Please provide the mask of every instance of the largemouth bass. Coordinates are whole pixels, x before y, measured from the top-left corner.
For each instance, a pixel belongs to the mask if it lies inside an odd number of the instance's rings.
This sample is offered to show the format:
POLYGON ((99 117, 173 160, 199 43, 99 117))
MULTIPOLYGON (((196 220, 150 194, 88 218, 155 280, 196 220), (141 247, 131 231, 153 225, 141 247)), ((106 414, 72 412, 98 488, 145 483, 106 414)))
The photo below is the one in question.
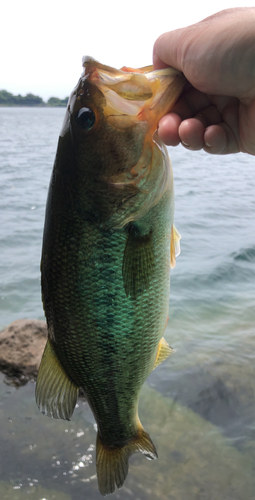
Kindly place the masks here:
POLYGON ((99 490, 104 496, 121 487, 127 475, 129 455, 139 451, 151 459, 157 457, 156 449, 148 433, 143 429, 138 416, 138 401, 141 387, 152 370, 171 354, 172 350, 163 337, 168 318, 170 267, 174 265, 180 237, 173 224, 174 200, 172 168, 166 150, 156 133, 158 120, 175 104, 185 84, 185 76, 171 68, 155 71, 150 66, 136 70, 125 67, 119 70, 103 65, 87 56, 83 61, 84 71, 69 100, 63 127, 61 131, 47 201, 41 266, 43 303, 48 327, 48 338, 38 374, 36 389, 36 401, 42 413, 55 418, 70 419, 75 407, 79 388, 83 390, 98 426, 96 457, 99 490))

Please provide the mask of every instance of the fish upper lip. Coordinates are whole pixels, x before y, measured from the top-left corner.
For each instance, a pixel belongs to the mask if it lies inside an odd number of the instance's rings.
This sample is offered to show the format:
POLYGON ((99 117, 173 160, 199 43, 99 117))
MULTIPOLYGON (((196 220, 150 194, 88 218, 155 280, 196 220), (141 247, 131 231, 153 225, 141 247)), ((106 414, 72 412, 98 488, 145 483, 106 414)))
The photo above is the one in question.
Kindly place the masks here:
POLYGON ((145 121, 153 121, 157 124, 159 120, 176 102, 186 82, 184 75, 176 69, 170 67, 154 71, 152 66, 147 67, 136 70, 130 72, 116 69, 109 66, 104 66, 91 57, 85 56, 83 58, 84 76, 87 70, 87 78, 96 84, 104 94, 109 105, 109 111, 107 118, 112 117, 133 116, 134 120, 141 121, 143 112, 147 109, 153 116, 149 116, 145 113, 145 121), (127 111, 121 112, 122 105, 127 111), (120 112, 116 110, 119 106, 120 112))
POLYGON ((184 75, 174 68, 167 68, 159 70, 155 70, 151 67, 146 67, 139 70, 131 72, 116 69, 102 64, 91 57, 85 56, 83 60, 84 71, 78 83, 70 97, 69 102, 70 111, 72 114, 77 97, 78 88, 82 88, 86 81, 94 85, 101 91, 105 98, 105 102, 103 111, 105 118, 114 126, 124 129, 135 123, 143 122, 148 124, 148 129, 152 134, 156 131, 159 121, 173 106, 181 93, 186 82, 184 75))

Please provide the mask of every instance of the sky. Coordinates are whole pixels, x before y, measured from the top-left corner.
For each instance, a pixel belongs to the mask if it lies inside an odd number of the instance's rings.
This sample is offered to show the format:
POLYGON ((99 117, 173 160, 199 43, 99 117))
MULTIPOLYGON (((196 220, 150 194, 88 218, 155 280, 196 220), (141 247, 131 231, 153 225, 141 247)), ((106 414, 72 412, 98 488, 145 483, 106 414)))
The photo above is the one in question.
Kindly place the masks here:
POLYGON ((0 40, 1 47, 0 88, 16 94, 24 95, 31 92, 47 100, 50 96, 65 97, 69 95, 79 78, 82 70, 81 61, 83 55, 90 55, 102 63, 119 68, 123 66, 139 67, 152 64, 152 51, 154 42, 160 34, 195 23, 223 9, 241 6, 254 6, 254 0, 242 0, 214 0, 214 2, 203 2, 199 0, 167 0, 69 0, 44 0, 39 2, 35 0, 10 0, 1 5, 1 17, 0 40))

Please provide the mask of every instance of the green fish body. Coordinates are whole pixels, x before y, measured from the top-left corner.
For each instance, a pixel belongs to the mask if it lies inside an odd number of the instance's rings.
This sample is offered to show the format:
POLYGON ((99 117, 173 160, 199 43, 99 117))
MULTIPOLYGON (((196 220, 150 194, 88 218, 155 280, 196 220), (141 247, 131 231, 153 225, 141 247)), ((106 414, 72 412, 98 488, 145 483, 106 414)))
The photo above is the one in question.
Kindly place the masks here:
POLYGON ((181 74, 169 68, 155 72, 149 67, 136 71, 125 68, 118 70, 102 65, 92 59, 84 58, 85 71, 70 97, 66 115, 58 146, 47 202, 41 266, 42 278, 42 293, 49 334, 38 375, 36 390, 37 404, 43 413, 55 418, 70 419, 76 403, 79 388, 83 390, 97 423, 97 473, 100 492, 105 495, 122 486, 128 471, 128 457, 138 450, 150 458, 157 458, 157 452, 147 432, 143 429, 138 416, 138 401, 141 387, 152 370, 173 352, 163 338, 168 316, 170 268, 174 263, 180 237, 173 225, 174 204, 172 171, 167 153, 155 134, 158 120, 177 99, 185 82, 181 74))

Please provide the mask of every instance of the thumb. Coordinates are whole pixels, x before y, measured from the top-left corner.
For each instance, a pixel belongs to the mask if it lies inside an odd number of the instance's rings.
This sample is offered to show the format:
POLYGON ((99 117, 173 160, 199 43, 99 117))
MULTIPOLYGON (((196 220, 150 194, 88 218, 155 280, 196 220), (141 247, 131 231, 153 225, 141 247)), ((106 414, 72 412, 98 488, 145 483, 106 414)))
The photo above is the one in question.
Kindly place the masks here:
POLYGON ((182 64, 182 55, 183 37, 185 37, 185 29, 180 29, 168 32, 163 34, 158 38, 154 44, 153 51, 153 61, 154 69, 162 69, 168 66, 172 66, 180 71, 183 71, 182 64))
POLYGON ((188 81, 198 90, 207 94, 226 95, 236 97, 254 97, 254 91, 254 53, 254 30, 255 8, 235 8, 222 11, 188 27, 168 32, 160 36, 154 44, 153 57, 155 70, 171 66, 183 72, 188 81))

